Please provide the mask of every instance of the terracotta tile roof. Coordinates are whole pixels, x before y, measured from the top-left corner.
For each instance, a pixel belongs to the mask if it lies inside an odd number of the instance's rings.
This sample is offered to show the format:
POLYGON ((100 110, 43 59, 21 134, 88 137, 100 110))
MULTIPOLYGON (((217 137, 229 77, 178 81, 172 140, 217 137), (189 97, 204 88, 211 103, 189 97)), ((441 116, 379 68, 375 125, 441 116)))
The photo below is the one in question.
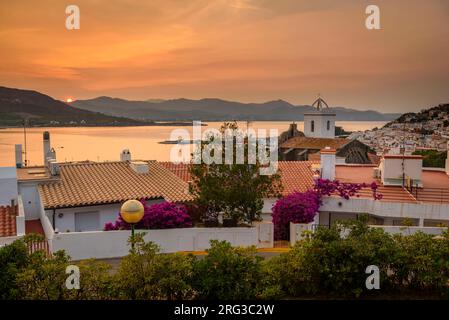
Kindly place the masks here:
POLYGON ((177 176, 183 180, 183 181, 188 182, 190 181, 190 171, 189 173, 190 168, 190 164, 182 163, 176 164, 172 162, 159 162, 159 164, 170 170, 172 172, 177 176))
POLYGON ((122 202, 131 199, 138 199, 143 198, 150 199, 163 198, 169 201, 186 201, 191 200, 188 190, 188 184, 163 166, 154 161, 149 161, 149 172, 137 174, 130 166, 129 162, 114 162, 67 164, 60 164, 60 181, 40 184, 39 191, 45 209, 104 204, 122 202))
MULTIPOLYGON (((282 195, 287 195, 295 191, 305 191, 313 187, 313 173, 311 166, 313 162, 309 161, 279 161, 278 163, 279 173, 281 177, 281 181, 283 188, 282 195)), ((190 175, 189 170, 190 164, 176 164, 168 162, 161 162, 160 164, 166 167, 183 180, 187 182, 190 180, 190 175)))
POLYGON ((287 195, 292 193, 296 191, 303 192, 313 188, 314 184, 313 175, 312 164, 315 162, 309 161, 278 161, 279 169, 279 173, 281 177, 281 182, 284 189, 281 195, 287 195))
POLYGON ((0 206, 0 237, 16 236, 17 232, 16 231, 16 226, 17 206, 12 207, 10 206, 0 206))
POLYGON ((374 164, 378 165, 380 163, 380 159, 382 159, 377 155, 373 153, 367 153, 367 155, 371 163, 374 164))
POLYGON ((301 137, 294 137, 282 143, 280 147, 284 149, 288 149, 292 148, 299 149, 313 149, 320 150, 326 147, 330 147, 337 150, 341 148, 352 140, 341 138, 323 138, 301 137))

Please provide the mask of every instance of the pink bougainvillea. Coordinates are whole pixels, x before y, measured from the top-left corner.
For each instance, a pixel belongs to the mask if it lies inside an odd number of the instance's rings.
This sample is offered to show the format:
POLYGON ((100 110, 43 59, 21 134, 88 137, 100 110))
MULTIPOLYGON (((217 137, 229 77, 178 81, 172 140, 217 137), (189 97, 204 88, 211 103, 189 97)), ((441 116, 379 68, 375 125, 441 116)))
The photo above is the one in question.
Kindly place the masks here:
MULTIPOLYGON (((192 227, 192 218, 187 214, 187 209, 184 205, 167 202, 164 202, 147 206, 143 200, 145 210, 144 215, 141 221, 136 225, 136 229, 162 229, 175 228, 192 227)), ((122 219, 120 215, 114 223, 106 223, 104 227, 104 231, 117 230, 128 230, 132 227, 122 219)))
POLYGON ((297 223, 308 223, 312 222, 320 206, 320 197, 318 193, 314 191, 309 191, 305 192, 296 192, 289 195, 278 200, 273 207, 272 212, 272 219, 274 226, 274 230, 275 240, 288 239, 289 225, 290 222, 297 223))
POLYGON ((383 195, 378 192, 378 186, 375 181, 370 184, 360 183, 342 183, 337 180, 333 181, 325 179, 318 179, 313 189, 305 192, 296 192, 282 198, 278 199, 272 209, 272 220, 274 224, 274 236, 275 240, 284 240, 289 238, 289 226, 290 222, 297 223, 308 223, 312 222, 319 209, 321 202, 321 198, 324 196, 338 195, 347 200, 354 196, 360 197, 358 193, 361 189, 370 187, 374 200, 381 200, 383 195))

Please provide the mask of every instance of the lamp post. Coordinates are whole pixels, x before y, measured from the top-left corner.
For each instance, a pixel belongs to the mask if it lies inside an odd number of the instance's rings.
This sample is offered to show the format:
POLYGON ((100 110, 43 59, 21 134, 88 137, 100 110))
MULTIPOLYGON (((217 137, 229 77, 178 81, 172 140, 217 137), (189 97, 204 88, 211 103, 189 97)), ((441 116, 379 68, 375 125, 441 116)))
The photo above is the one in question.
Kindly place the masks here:
POLYGON ((135 224, 136 224, 143 218, 144 214, 144 207, 141 202, 140 202, 136 200, 127 200, 122 206, 120 212, 120 214, 123 220, 131 225, 131 240, 132 252, 134 252, 134 230, 135 224))

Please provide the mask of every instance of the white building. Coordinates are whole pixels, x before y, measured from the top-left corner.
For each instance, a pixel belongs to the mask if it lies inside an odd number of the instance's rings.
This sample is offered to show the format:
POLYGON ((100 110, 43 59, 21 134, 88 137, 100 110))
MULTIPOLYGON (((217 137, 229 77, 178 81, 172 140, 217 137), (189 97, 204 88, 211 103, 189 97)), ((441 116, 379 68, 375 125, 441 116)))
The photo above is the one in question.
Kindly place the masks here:
POLYGON ((331 112, 327 104, 324 100, 320 97, 311 105, 317 109, 313 112, 305 113, 304 116, 304 133, 306 137, 319 138, 335 138, 335 120, 336 114, 331 112))

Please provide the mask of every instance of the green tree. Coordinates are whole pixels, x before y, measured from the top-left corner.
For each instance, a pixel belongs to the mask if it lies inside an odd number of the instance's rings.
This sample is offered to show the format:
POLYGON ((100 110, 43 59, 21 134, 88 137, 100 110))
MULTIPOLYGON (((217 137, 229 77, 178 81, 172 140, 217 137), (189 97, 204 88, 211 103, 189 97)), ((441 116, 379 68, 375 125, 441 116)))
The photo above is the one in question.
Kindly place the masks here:
MULTIPOLYGON (((247 136, 242 136, 238 138, 238 132, 234 136, 232 164, 219 164, 215 163, 209 164, 202 163, 192 165, 190 171, 192 179, 190 186, 190 192, 194 195, 196 204, 205 210, 204 219, 216 219, 220 211, 227 218, 250 223, 259 219, 261 211, 263 207, 263 198, 278 195, 281 189, 280 182, 280 177, 278 174, 268 175, 262 175, 259 170, 264 166, 256 159, 255 164, 249 164, 249 160, 248 151, 251 144, 247 136), (238 139, 241 139, 245 149, 244 160, 244 164, 237 164, 237 156, 236 147, 238 139)), ((210 139, 202 143, 202 148, 198 149, 194 157, 200 156, 205 148, 207 148, 214 141, 215 137, 210 137, 210 139)), ((238 126, 234 123, 225 123, 220 130, 224 133, 227 129, 236 130, 238 126)), ((214 149, 211 153, 212 157, 215 152, 221 152, 222 159, 225 159, 225 147, 217 150, 214 149)))
POLYGON ((434 167, 443 168, 445 167, 445 163, 447 156, 447 152, 440 152, 436 150, 419 150, 412 153, 415 155, 422 155, 423 157, 423 166, 426 167, 434 167))

